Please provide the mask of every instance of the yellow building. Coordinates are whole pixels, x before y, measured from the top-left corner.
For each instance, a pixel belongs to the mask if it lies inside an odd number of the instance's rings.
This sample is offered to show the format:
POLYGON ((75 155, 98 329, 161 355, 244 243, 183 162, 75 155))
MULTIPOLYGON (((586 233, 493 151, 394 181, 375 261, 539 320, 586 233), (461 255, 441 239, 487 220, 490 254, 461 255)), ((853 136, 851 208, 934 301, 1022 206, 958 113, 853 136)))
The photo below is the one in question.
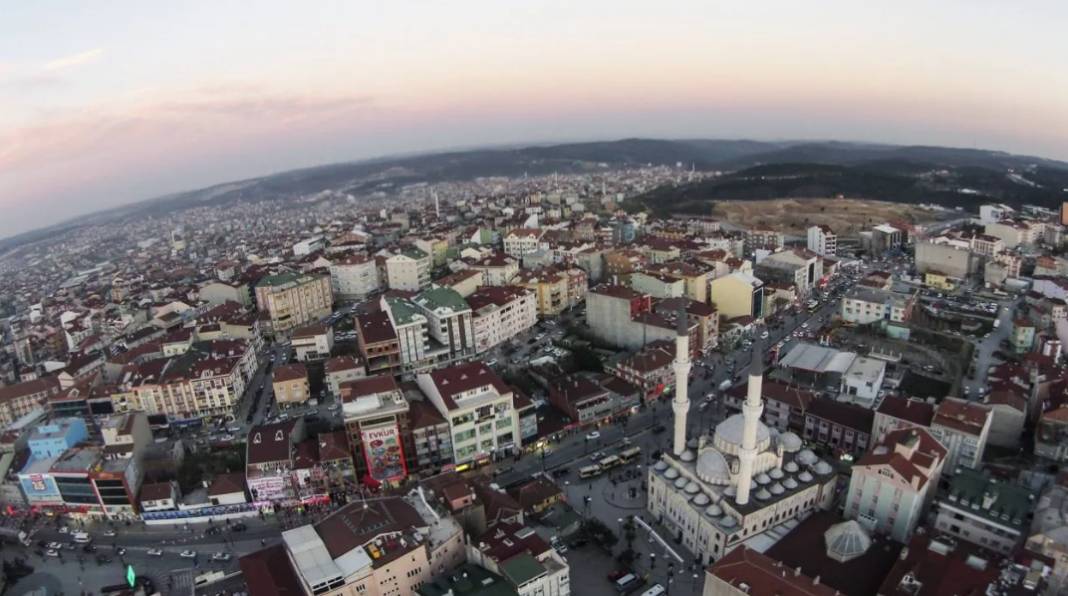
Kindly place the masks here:
POLYGON ((750 316, 756 319, 761 318, 764 313, 764 292, 763 283, 755 277, 746 273, 736 272, 712 280, 709 284, 709 294, 711 302, 717 309, 720 315, 729 319, 742 316, 750 316))
POLYGON ((287 365, 281 365, 275 368, 272 380, 273 389, 276 403, 284 405, 306 403, 310 397, 310 388, 307 370, 302 363, 287 365))
POLYGON ((569 306, 569 287, 567 274, 553 268, 545 268, 533 270, 522 270, 514 280, 514 284, 536 292, 537 311, 539 316, 557 316, 569 306))
POLYGON ((955 290, 957 286, 955 279, 937 271, 927 271, 924 276, 924 284, 931 288, 949 292, 955 290))

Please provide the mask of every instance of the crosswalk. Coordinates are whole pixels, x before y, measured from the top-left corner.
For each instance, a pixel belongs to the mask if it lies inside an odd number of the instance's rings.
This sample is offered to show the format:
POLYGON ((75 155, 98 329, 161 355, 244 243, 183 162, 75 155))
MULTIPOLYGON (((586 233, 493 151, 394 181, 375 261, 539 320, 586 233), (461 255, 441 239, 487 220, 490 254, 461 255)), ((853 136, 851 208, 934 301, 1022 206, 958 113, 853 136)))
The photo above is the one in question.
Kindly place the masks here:
POLYGON ((194 592, 194 587, 195 569, 191 567, 179 569, 171 570, 166 578, 162 577, 158 579, 160 583, 155 587, 165 596, 191 596, 194 592))

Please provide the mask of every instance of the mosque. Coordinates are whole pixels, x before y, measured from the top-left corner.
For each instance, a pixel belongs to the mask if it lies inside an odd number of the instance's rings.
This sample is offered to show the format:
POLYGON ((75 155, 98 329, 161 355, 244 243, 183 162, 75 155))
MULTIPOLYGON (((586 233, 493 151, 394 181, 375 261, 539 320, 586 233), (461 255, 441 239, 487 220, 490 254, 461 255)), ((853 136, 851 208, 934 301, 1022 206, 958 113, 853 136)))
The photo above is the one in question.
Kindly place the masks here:
POLYGON ((801 438, 791 432, 781 433, 766 426, 760 419, 763 411, 762 388, 763 362, 762 342, 754 341, 747 396, 740 413, 729 417, 717 426, 714 433, 687 440, 686 433, 689 406, 687 379, 690 369, 688 334, 681 325, 676 337, 676 355, 673 366, 676 377, 676 392, 672 407, 674 414, 673 450, 649 468, 647 504, 650 514, 705 563, 712 563, 743 543, 762 552, 815 509, 829 509, 833 503, 836 480, 832 466, 804 447, 801 438))

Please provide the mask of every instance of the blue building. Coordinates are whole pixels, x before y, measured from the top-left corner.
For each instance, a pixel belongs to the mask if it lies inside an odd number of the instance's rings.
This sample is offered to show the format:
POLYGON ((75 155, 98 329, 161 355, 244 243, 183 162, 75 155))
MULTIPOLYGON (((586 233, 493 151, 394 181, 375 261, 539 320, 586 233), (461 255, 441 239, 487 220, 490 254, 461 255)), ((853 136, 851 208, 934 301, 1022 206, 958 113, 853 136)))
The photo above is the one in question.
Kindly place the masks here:
POLYGON ((61 455, 69 449, 88 438, 88 429, 83 418, 62 418, 51 423, 38 425, 28 440, 28 446, 34 459, 40 460, 53 458, 61 455))

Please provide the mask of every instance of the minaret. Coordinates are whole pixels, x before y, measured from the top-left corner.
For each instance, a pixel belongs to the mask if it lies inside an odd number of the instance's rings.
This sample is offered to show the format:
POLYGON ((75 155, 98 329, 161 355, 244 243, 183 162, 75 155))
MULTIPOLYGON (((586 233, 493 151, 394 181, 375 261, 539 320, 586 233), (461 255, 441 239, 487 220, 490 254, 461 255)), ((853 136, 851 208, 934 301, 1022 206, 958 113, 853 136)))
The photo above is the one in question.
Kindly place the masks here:
POLYGON ((440 210, 439 198, 436 190, 433 194, 435 211, 435 215, 438 220, 441 217, 440 210))
POLYGON ((686 448, 687 416, 690 406, 688 395, 688 378, 691 367, 689 351, 689 330, 687 315, 684 307, 680 307, 677 318, 676 353, 673 365, 675 376, 675 397, 672 403, 674 415, 674 435, 673 452, 675 456, 680 456, 686 448))
POLYGON ((763 406, 761 394, 762 390, 763 360, 763 343, 758 336, 753 341, 750 367, 746 400, 742 407, 744 422, 742 442, 738 455, 739 461, 739 476, 736 491, 736 504, 741 505, 748 504, 752 480, 754 460, 757 454, 757 437, 763 406))

